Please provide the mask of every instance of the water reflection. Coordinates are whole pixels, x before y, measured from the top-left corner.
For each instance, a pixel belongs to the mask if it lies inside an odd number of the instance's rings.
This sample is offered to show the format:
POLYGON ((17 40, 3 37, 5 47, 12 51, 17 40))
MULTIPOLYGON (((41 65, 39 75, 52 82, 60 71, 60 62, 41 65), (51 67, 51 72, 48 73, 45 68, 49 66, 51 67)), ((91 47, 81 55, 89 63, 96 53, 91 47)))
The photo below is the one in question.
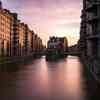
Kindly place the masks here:
POLYGON ((3 75, 3 80, 1 76, 0 78, 4 84, 1 84, 0 82, 0 94, 3 89, 4 93, 0 97, 2 97, 2 100, 84 100, 83 85, 83 80, 84 80, 81 73, 82 73, 82 66, 78 58, 79 57, 73 57, 75 58, 69 57, 67 58, 58 62, 46 62, 44 57, 40 59, 38 59, 33 61, 32 64, 24 66, 25 67, 21 66, 20 67, 24 68, 16 72, 6 73, 8 72, 2 72, 1 71, 0 76, 3 75), (1 87, 3 87, 2 89, 1 91, 1 87), (9 92, 10 90, 10 94, 9 92), (8 85, 9 84, 11 85, 8 85))
POLYGON ((77 58, 75 59, 70 59, 67 61, 67 65, 65 66, 70 66, 66 68, 66 73, 67 79, 66 80, 67 88, 67 92, 69 96, 72 96, 72 99, 70 100, 83 100, 83 95, 82 84, 83 86, 82 80, 83 82, 82 73, 82 66, 77 58))

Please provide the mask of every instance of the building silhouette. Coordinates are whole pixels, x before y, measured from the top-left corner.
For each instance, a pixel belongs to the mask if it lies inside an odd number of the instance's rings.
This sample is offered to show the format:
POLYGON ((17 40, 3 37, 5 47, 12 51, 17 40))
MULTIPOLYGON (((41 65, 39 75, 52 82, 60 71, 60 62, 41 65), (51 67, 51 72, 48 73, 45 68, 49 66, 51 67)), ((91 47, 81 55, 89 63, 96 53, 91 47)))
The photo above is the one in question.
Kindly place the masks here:
POLYGON ((100 0, 83 0, 83 7, 82 14, 81 19, 82 17, 80 32, 80 38, 79 43, 80 51, 82 51, 81 53, 86 56, 90 58, 97 59, 95 58, 100 58, 100 0))
POLYGON ((80 39, 78 43, 78 47, 80 52, 80 54, 86 64, 88 64, 87 66, 90 70, 90 72, 91 70, 94 76, 95 74, 95 77, 99 80, 98 76, 100 73, 100 67, 99 69, 100 63, 100 0, 83 0, 83 6, 81 18, 82 20, 81 19, 80 35, 80 39))

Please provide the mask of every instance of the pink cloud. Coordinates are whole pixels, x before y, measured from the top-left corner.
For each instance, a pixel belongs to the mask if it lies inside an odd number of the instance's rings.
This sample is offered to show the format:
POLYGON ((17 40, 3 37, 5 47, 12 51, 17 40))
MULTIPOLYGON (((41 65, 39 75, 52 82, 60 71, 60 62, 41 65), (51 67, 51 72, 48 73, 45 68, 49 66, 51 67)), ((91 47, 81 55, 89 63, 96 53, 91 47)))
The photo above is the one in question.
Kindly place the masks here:
POLYGON ((59 36, 60 32, 64 32, 64 33, 66 36, 72 34, 73 32, 73 36, 77 39, 72 39, 73 42, 69 44, 71 44, 75 42, 73 41, 77 41, 78 37, 77 37, 79 32, 80 24, 80 17, 82 5, 82 1, 80 0, 26 0, 28 1, 22 0, 9 0, 9 2, 8 4, 8 0, 4 0, 5 7, 9 8, 10 9, 19 13, 19 18, 24 22, 28 24, 32 30, 32 27, 35 31, 37 33, 41 36, 45 44, 50 35, 54 35, 57 31, 59 36))

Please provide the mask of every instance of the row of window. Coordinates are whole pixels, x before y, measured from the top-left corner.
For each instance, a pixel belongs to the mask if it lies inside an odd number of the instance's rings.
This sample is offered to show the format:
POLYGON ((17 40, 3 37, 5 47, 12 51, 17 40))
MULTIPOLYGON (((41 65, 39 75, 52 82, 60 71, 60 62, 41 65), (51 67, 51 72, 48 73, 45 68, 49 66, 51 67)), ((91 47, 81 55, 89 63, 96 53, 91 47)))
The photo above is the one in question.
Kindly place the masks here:
MULTIPOLYGON (((6 21, 8 23, 12 20, 14 19, 11 19, 11 15, 7 15, 7 14, 0 13, 0 18, 2 21, 6 21)), ((12 18, 13 18, 13 17, 12 16, 12 18)))
POLYGON ((1 34, 0 33, 0 38, 4 40, 10 40, 10 36, 9 35, 1 34))

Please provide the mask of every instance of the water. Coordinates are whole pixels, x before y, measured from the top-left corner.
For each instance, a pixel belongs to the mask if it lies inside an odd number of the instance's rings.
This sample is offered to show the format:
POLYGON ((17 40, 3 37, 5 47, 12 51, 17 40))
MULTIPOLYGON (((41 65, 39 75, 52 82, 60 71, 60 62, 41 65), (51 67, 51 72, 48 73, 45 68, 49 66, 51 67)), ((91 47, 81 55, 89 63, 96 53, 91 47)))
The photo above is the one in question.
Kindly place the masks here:
POLYGON ((48 62, 45 60, 45 56, 40 59, 35 60, 30 63, 30 64, 22 66, 19 66, 20 69, 16 71, 0 72, 0 100, 86 100, 87 98, 87 91, 86 87, 87 87, 85 76, 83 74, 83 66, 80 61, 78 57, 73 57, 69 56, 68 58, 58 61, 54 62, 48 62))

